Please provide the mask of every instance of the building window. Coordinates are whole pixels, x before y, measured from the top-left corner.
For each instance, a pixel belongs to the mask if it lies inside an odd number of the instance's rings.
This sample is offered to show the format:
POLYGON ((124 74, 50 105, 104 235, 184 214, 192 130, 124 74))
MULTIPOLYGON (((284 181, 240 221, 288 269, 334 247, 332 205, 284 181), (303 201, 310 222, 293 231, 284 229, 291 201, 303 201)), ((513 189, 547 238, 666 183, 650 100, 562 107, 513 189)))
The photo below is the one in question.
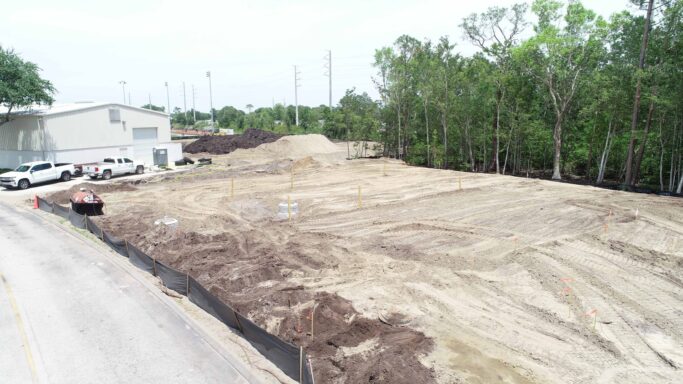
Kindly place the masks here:
POLYGON ((110 108, 109 111, 109 116, 110 122, 120 122, 121 120, 120 113, 120 109, 116 108, 110 108))

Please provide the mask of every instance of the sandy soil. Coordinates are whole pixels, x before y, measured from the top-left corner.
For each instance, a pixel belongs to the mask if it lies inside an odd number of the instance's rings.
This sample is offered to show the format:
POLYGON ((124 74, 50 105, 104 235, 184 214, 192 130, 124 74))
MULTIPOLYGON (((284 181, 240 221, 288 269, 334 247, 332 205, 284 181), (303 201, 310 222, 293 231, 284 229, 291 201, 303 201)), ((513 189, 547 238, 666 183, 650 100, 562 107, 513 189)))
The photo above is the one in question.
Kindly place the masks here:
POLYGON ((398 161, 382 159, 346 160, 346 146, 329 147, 311 139, 286 137, 288 143, 274 143, 213 158, 215 165, 137 185, 135 190, 101 194, 108 203, 103 225, 161 259, 187 271, 260 324, 290 340, 306 345, 313 357, 314 373, 318 382, 565 383, 674 383, 683 363, 683 199, 636 194, 538 180, 410 167, 398 161), (292 221, 276 219, 277 204, 288 200, 298 202, 300 211, 292 221), (153 226, 154 220, 166 215, 179 219, 180 227, 174 232, 153 226), (316 328, 311 336, 311 316, 316 328))

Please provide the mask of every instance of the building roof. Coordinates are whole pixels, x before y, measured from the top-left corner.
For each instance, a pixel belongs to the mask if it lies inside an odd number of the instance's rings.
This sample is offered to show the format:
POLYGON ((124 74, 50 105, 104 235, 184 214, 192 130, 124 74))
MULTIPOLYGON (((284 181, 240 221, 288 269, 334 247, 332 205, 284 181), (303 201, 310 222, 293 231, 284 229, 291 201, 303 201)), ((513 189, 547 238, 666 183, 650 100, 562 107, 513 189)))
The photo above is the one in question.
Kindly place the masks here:
MULTIPOLYGON (((78 111, 98 108, 108 106, 131 109, 142 112, 158 114, 168 116, 165 112, 154 111, 148 109, 140 108, 118 103, 104 102, 78 102, 74 103, 55 103, 50 106, 44 105, 35 105, 29 108, 16 110, 12 110, 11 114, 17 116, 47 116, 78 111)), ((0 106, 0 114, 3 114, 7 112, 7 108, 3 106, 0 106)))

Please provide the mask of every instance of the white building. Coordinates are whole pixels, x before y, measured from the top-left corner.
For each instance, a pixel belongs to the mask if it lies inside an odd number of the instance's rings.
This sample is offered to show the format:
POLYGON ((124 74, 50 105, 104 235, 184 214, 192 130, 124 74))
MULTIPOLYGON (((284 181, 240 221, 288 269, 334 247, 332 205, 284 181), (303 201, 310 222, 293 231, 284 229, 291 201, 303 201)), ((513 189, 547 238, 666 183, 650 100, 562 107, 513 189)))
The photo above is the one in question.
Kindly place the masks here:
POLYGON ((153 164, 153 148, 167 148, 169 163, 182 159, 181 144, 171 142, 169 115, 164 113, 115 103, 104 103, 84 102, 34 108, 30 110, 13 113, 10 122, 0 124, 0 168, 13 168, 21 163, 38 160, 52 161, 56 163, 68 162, 77 164, 101 161, 106 157, 122 156, 144 161, 147 166, 153 164))

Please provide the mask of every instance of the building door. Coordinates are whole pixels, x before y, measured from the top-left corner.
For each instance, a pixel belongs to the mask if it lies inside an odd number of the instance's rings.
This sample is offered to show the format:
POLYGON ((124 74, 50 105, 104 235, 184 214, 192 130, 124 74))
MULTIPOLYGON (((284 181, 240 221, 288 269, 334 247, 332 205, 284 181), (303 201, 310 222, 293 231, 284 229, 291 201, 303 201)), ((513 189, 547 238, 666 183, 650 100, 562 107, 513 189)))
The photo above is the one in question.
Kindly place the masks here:
POLYGON ((133 135, 134 157, 137 160, 143 161, 147 165, 153 164, 153 148, 158 144, 157 128, 133 128, 133 135))

